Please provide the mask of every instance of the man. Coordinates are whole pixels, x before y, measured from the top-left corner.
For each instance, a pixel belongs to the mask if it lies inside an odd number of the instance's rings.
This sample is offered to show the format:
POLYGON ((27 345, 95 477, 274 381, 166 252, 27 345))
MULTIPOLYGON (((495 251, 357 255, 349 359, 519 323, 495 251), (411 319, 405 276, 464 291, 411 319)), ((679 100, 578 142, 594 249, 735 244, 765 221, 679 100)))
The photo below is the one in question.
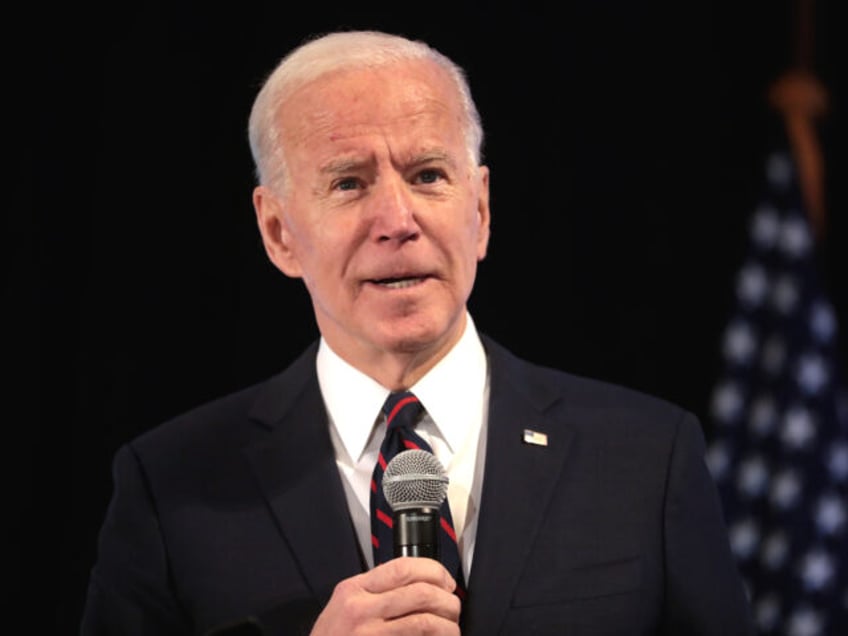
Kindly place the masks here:
POLYGON ((237 633, 251 625, 268 634, 596 634, 752 634, 746 599, 730 554, 716 494, 702 459, 703 438, 695 417, 659 399, 523 362, 477 330, 466 306, 490 233, 489 170, 480 164, 481 124, 461 69, 426 45, 378 32, 333 33, 303 45, 280 63, 257 96, 248 126, 259 182, 252 197, 267 256, 286 276, 302 278, 311 298, 321 338, 280 375, 182 415, 121 448, 114 463, 115 492, 102 529, 82 627, 83 634, 152 634, 237 633), (377 565, 379 544, 371 524, 371 481, 387 425, 379 412, 387 395, 410 389, 427 411, 416 430, 449 472, 448 501, 461 567, 452 573, 433 558, 400 557, 377 565))

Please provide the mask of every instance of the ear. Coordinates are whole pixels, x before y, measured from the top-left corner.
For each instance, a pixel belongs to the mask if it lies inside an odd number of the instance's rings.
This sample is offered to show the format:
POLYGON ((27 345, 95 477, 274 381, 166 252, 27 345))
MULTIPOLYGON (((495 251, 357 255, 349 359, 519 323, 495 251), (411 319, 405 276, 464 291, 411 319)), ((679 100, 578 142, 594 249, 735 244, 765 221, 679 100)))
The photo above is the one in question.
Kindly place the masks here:
POLYGON ((490 236, 489 175, 489 170, 487 166, 478 166, 480 180, 478 196, 477 209, 478 236, 477 255, 478 261, 482 261, 485 257, 490 236))
POLYGON ((294 243, 284 216, 284 201, 267 187, 260 185, 255 188, 253 194, 253 201, 257 222, 267 256, 270 260, 281 272, 290 277, 297 278, 302 276, 301 268, 294 249, 294 243))

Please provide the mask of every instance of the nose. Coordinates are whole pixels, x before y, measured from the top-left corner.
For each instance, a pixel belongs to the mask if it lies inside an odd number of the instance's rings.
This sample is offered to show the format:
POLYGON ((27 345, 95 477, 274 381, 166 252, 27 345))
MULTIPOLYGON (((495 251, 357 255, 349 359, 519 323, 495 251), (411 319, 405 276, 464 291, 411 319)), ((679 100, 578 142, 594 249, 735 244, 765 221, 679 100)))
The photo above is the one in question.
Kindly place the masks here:
POLYGON ((396 240, 402 242, 416 238, 420 230, 416 220, 415 202, 409 189, 409 185, 401 175, 392 174, 382 177, 374 184, 369 203, 370 207, 371 227, 372 238, 381 242, 396 240))

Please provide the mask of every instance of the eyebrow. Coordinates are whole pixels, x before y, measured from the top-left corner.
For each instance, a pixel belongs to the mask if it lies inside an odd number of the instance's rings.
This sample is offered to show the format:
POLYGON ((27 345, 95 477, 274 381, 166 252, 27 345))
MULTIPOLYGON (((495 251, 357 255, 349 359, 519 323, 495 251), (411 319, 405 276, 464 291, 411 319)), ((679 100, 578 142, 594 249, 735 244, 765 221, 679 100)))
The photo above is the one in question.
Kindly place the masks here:
POLYGON ((319 171, 323 174, 337 174, 354 171, 361 168, 366 165, 373 164, 373 159, 341 158, 336 158, 328 161, 319 167, 319 171))
MULTIPOLYGON (((368 166, 372 166, 375 162, 374 157, 364 158, 341 157, 328 160, 327 162, 320 166, 319 171, 322 174, 337 175, 356 171, 368 166)), ((405 162, 405 168, 413 168, 423 165, 436 162, 443 162, 454 168, 458 164, 449 152, 439 149, 433 149, 431 150, 426 150, 418 154, 411 155, 410 159, 405 162)))
POLYGON ((413 157, 407 164, 412 167, 434 162, 442 162, 446 163, 452 167, 456 167, 456 162, 452 156, 447 152, 443 150, 434 149, 425 151, 413 157))

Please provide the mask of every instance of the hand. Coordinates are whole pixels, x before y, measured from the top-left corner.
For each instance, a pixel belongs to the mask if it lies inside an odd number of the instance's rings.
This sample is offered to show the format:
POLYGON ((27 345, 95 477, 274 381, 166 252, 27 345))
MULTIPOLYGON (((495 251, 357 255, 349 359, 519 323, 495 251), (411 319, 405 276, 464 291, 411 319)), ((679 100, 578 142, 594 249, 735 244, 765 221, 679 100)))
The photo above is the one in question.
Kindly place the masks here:
POLYGON ((453 593, 456 583, 439 561, 428 558, 399 557, 366 572, 341 581, 336 587, 327 605, 319 616, 310 636, 337 636, 341 634, 353 636, 398 634, 406 636, 418 634, 459 636, 460 601, 453 593))

